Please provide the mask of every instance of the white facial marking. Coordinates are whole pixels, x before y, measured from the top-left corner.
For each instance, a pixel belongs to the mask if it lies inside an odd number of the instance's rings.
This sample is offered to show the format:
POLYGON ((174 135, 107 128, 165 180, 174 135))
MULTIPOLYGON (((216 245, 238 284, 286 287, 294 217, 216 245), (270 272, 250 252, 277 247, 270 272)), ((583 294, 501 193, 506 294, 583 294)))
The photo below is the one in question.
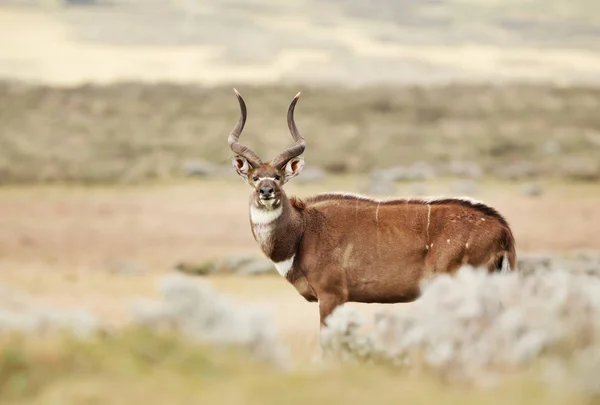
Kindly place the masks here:
POLYGON ((253 224, 258 225, 264 225, 272 223, 280 217, 282 213, 283 209, 281 205, 274 209, 270 210, 266 209, 258 208, 251 204, 250 209, 251 220, 253 224))
POLYGON ((276 181, 276 178, 274 177, 259 177, 258 180, 258 182, 265 180, 271 180, 276 181))
POLYGON ((269 211, 273 211, 273 206, 279 204, 280 199, 271 199, 269 200, 261 200, 261 203, 265 210, 269 211))
POLYGON ((291 269, 292 268, 295 255, 293 255, 293 256, 286 260, 279 262, 273 262, 278 272, 281 276, 286 277, 287 274, 291 269))

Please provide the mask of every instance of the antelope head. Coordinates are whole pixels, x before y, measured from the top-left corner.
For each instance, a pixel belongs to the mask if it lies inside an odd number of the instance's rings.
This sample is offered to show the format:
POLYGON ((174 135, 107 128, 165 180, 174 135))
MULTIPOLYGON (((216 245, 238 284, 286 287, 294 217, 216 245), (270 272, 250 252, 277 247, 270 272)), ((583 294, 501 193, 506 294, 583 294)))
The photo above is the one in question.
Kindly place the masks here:
POLYGON ((290 104, 287 115, 287 123, 292 136, 295 141, 295 145, 284 151, 269 162, 265 163, 249 148, 239 143, 239 137, 245 125, 247 111, 245 103, 239 92, 234 89, 240 108, 240 118, 228 138, 229 146, 236 155, 232 160, 233 166, 237 173, 254 191, 254 201, 257 207, 269 210, 277 208, 281 205, 282 186, 301 172, 305 160, 300 156, 304 151, 306 144, 304 139, 297 128, 294 119, 294 109, 301 93, 296 95, 290 104))

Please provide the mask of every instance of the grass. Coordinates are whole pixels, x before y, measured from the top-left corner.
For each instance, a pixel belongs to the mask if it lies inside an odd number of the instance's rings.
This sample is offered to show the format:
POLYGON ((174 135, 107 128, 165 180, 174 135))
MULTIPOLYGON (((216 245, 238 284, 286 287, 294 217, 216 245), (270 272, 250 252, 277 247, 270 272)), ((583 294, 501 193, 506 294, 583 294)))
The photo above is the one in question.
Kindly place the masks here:
POLYGON ((69 382, 66 398, 72 395, 71 402, 86 391, 93 396, 94 388, 90 393, 87 387, 101 382, 105 389, 104 400, 114 398, 121 402, 125 399, 109 388, 117 388, 126 392, 129 386, 134 394, 151 381, 159 383, 163 378, 170 382, 160 393, 155 390, 143 390, 148 399, 153 396, 165 399, 187 384, 188 392, 192 382, 199 385, 197 389, 202 390, 214 380, 229 378, 245 372, 246 363, 259 368, 248 361, 232 361, 242 356, 229 350, 193 345, 174 335, 157 334, 142 330, 125 330, 115 336, 99 334, 89 341, 66 337, 54 336, 42 341, 21 336, 3 339, 0 360, 0 398, 7 400, 39 396, 43 397, 55 387, 62 387, 69 382))
MULTIPOLYGON (((295 86, 248 86, 239 87, 248 104, 249 118, 242 140, 267 160, 292 143, 285 122, 285 112, 293 94, 302 89, 303 95, 297 109, 297 121, 309 144, 305 153, 308 166, 320 166, 332 172, 359 172, 422 161, 443 165, 454 159, 475 161, 492 175, 509 163, 526 162, 534 164, 542 176, 592 180, 600 178, 599 142, 600 132, 600 90, 595 88, 536 85, 456 85, 425 87, 360 88, 354 90, 335 87, 295 86), (545 145, 550 140, 560 147, 556 154, 546 152, 545 145)), ((207 87, 160 84, 125 83, 102 86, 57 87, 13 84, 4 81, 0 85, 0 183, 76 182, 81 183, 135 183, 185 177, 183 166, 189 160, 202 159, 229 167, 231 152, 227 146, 226 137, 238 118, 238 107, 230 86, 207 87)))
POLYGON ((252 360, 243 352, 231 349, 210 347, 190 342, 166 333, 150 333, 144 330, 126 329, 115 333, 95 336, 88 340, 78 340, 68 336, 50 336, 43 339, 17 336, 3 337, 0 343, 0 401, 4 404, 128 404, 140 401, 149 405, 194 402, 229 404, 279 404, 283 399, 290 404, 325 404, 334 401, 349 404, 360 404, 374 400, 382 404, 394 404, 401 400, 408 403, 421 403, 502 404, 529 404, 533 403, 560 404, 568 400, 575 404, 591 403, 588 399, 558 387, 550 388, 544 387, 529 377, 510 378, 501 386, 485 390, 446 385, 432 377, 422 374, 404 374, 373 365, 318 368, 308 368, 287 372, 274 369, 252 360))
MULTIPOLYGON (((236 178, 233 182, 221 180, 185 181, 175 184, 124 186, 83 186, 49 185, 34 187, 23 185, 0 188, 1 229, 0 238, 0 283, 31 294, 42 305, 46 302, 59 308, 76 308, 89 311, 109 325, 122 325, 130 321, 130 308, 138 297, 155 298, 157 278, 181 261, 194 263, 241 254, 261 256, 248 224, 247 199, 251 189, 236 178)), ((521 184, 487 180, 481 183, 476 197, 498 208, 513 226, 519 252, 544 251, 599 250, 600 188, 599 184, 577 184, 561 181, 543 182, 545 193, 536 199, 520 195, 521 184)), ((278 330, 298 361, 308 362, 318 348, 318 306, 304 301, 290 284, 278 276, 258 277, 215 275, 209 280, 216 290, 241 300, 263 304, 272 310, 278 330)), ((328 190, 355 191, 360 178, 353 176, 331 176, 321 183, 301 184, 292 181, 286 185, 287 192, 301 197, 328 190)), ((427 184, 430 194, 448 194, 450 182, 440 179, 427 184)), ((399 184, 394 195, 411 195, 411 184, 399 184)), ((368 313, 383 308, 375 305, 353 306, 368 313)))
MULTIPOLYGON (((257 277, 215 276, 210 279, 216 290, 243 300, 264 304, 274 313, 274 320, 282 338, 301 367, 287 375, 251 361, 246 354, 193 345, 173 336, 157 336, 130 330, 82 342, 57 337, 0 340, 0 385, 0 404, 129 404, 139 400, 151 405, 195 402, 229 404, 307 403, 322 404, 342 401, 348 404, 372 402, 395 404, 400 400, 409 403, 499 403, 590 404, 594 402, 570 392, 559 384, 550 389, 523 375, 515 375, 500 386, 486 391, 447 385, 426 374, 403 374, 375 366, 318 367, 310 362, 318 350, 318 305, 306 303, 281 277, 257 277)), ((1 226, 0 245, 2 283, 32 294, 40 303, 59 308, 77 308, 90 311, 111 327, 127 325, 131 302, 138 297, 155 298, 156 276, 181 259, 200 260, 240 252, 260 254, 247 226, 246 204, 249 188, 240 181, 213 180, 120 187, 51 186, 33 187, 22 185, 0 189, 1 226), (148 271, 137 274, 110 273, 105 260, 133 260, 148 271)), ((547 192, 536 200, 518 195, 520 185, 485 180, 477 197, 498 207, 514 226, 520 251, 582 248, 598 249, 598 184, 570 184, 558 181, 544 183, 547 192)), ((358 180, 353 176, 332 176, 321 184, 288 184, 288 192, 303 196, 329 189, 352 189, 358 180)), ((432 193, 447 190, 448 182, 439 180, 430 185, 432 193)), ((382 308, 375 305, 356 306, 368 313, 382 308)), ((410 185, 399 185, 398 194, 410 194, 410 185)))

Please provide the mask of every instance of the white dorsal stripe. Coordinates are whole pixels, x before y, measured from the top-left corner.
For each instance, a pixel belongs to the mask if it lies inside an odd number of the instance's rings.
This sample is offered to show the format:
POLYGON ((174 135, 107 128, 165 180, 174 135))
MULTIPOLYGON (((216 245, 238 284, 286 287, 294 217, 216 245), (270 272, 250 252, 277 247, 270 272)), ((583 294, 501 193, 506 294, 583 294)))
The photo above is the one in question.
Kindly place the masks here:
POLYGON ((401 197, 379 198, 375 198, 359 194, 346 192, 324 192, 326 193, 316 194, 321 196, 346 197, 354 198, 358 200, 370 201, 380 203, 384 202, 403 201, 409 202, 414 201, 414 202, 431 203, 436 201, 449 199, 450 200, 457 200, 467 202, 473 205, 479 204, 486 205, 485 203, 467 196, 441 196, 419 197, 401 197))
POLYGON ((293 256, 286 260, 279 262, 274 262, 274 264, 279 274, 283 276, 284 278, 291 269, 292 268, 295 255, 293 255, 293 256))
POLYGON ((251 204, 250 210, 251 220, 253 224, 261 225, 268 224, 274 221, 280 217, 283 210, 282 205, 272 210, 264 209, 262 208, 258 208, 251 204))

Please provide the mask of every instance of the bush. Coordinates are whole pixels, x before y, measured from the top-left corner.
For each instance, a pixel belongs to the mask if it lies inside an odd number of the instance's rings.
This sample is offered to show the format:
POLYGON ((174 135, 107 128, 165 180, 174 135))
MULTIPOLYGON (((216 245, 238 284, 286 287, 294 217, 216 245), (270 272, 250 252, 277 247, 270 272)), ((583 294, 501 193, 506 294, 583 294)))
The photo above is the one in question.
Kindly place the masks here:
MULTIPOLYGON (((248 351, 256 358, 281 367, 288 366, 289 358, 277 335, 276 330, 268 312, 260 306, 240 305, 214 292, 208 284, 200 282, 192 277, 176 274, 164 277, 161 281, 162 300, 139 302, 133 309, 133 326, 151 331, 174 333, 183 335, 195 342, 237 348, 248 351)), ((0 337, 14 334, 39 336, 54 336, 58 333, 66 333, 73 336, 84 338, 112 331, 101 325, 93 315, 85 311, 60 310, 38 302, 28 295, 6 288, 0 288, 0 337)))
POLYGON ((14 333, 22 333, 40 335, 57 332, 67 331, 79 336, 87 336, 97 331, 99 327, 98 321, 92 314, 81 310, 60 310, 36 301, 28 294, 0 285, 0 335, 14 333))
POLYGON ((160 330, 165 329, 177 331, 198 340, 216 345, 236 346, 248 348, 256 357, 284 367, 288 361, 287 353, 278 338, 277 333, 268 313, 260 307, 245 304, 241 305, 229 300, 213 291, 209 284, 200 282, 189 276, 175 274, 164 278, 161 283, 162 301, 139 303, 134 310, 135 318, 133 323, 160 330))
POLYGON ((384 362, 403 368, 432 370, 446 379, 481 384, 492 382, 504 372, 526 370, 545 361, 552 361, 564 368, 575 367, 578 377, 597 376, 600 369, 600 363, 590 361, 600 355, 600 278, 594 275, 564 271, 546 271, 492 275, 464 266, 455 276, 441 275, 424 284, 422 298, 408 308, 377 314, 372 332, 361 331, 366 325, 365 320, 347 308, 338 308, 331 316, 322 337, 324 348, 330 357, 344 360, 384 362))

